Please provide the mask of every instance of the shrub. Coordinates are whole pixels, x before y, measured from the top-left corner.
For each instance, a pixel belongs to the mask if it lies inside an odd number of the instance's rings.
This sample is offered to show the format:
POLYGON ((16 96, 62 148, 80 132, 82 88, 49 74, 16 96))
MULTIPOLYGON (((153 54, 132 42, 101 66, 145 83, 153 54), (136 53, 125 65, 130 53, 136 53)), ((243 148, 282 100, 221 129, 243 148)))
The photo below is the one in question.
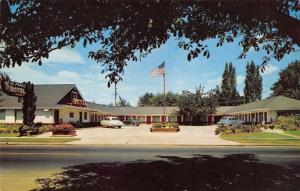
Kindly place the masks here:
POLYGON ((19 126, 18 126, 14 125, 16 126, 2 127, 0 129, 0 133, 8 133, 6 134, 18 133, 19 131, 19 126))
POLYGON ((42 125, 44 126, 40 127, 39 131, 40 133, 51 132, 51 131, 53 127, 52 125, 42 125))
POLYGON ((84 127, 83 123, 82 123, 79 121, 74 122, 70 121, 71 122, 67 122, 76 128, 83 128, 84 127))
POLYGON ((153 123, 152 126, 152 128, 162 128, 163 126, 163 124, 161 123, 153 123))
POLYGON ((289 116, 279 116, 276 120, 275 125, 277 125, 282 129, 284 130, 289 129, 295 129, 300 128, 300 115, 291 115, 289 116))
POLYGON ((175 123, 164 123, 166 124, 162 123, 153 123, 152 126, 152 128, 179 128, 179 124, 175 123))
POLYGON ((175 123, 168 123, 165 125, 169 128, 179 128, 179 124, 175 123))
POLYGON ((276 125, 273 124, 269 125, 270 130, 271 129, 274 129, 276 127, 274 126, 276 125))

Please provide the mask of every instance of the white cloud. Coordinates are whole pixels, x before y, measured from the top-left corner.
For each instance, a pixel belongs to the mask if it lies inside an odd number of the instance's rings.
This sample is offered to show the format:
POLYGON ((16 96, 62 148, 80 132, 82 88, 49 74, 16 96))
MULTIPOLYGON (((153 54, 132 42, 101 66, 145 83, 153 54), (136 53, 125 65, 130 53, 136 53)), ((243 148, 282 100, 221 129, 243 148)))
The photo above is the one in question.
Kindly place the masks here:
POLYGON ((202 72, 201 77, 206 78, 212 77, 217 75, 217 72, 213 71, 214 72, 209 72, 203 73, 202 72))
POLYGON ((79 73, 78 75, 76 72, 66 71, 60 71, 57 73, 57 77, 65 79, 74 79, 72 80, 76 79, 80 79, 79 73))
POLYGON ((238 84, 243 84, 245 80, 245 76, 241 75, 238 75, 236 78, 237 84, 240 85, 238 84))
POLYGON ((60 49, 50 52, 49 57, 48 59, 45 58, 41 60, 45 63, 52 63, 69 64, 83 64, 84 62, 84 60, 81 54, 74 50, 72 50, 68 48, 63 48, 65 49, 60 49))
POLYGON ((270 64, 266 66, 264 72, 261 73, 261 75, 267 75, 277 72, 279 69, 279 67, 278 67, 270 64))
POLYGON ((185 84, 185 80, 181 78, 179 78, 175 80, 174 83, 175 85, 180 86, 185 84))
POLYGON ((221 76, 220 78, 219 76, 218 78, 207 80, 207 84, 206 82, 207 88, 215 88, 216 85, 220 85, 222 80, 221 76))
MULTIPOLYGON (((5 72, 10 76, 13 81, 21 82, 26 81, 30 81, 36 84, 76 84, 78 88, 81 92, 83 96, 86 100, 91 101, 95 100, 98 103, 109 103, 113 101, 113 97, 112 96, 113 92, 113 88, 107 88, 107 80, 99 79, 99 75, 82 75, 76 72, 72 71, 65 70, 59 71, 55 74, 51 75, 45 72, 37 70, 38 65, 34 64, 27 63, 19 67, 5 69, 1 70, 5 72)), ((126 88, 122 88, 123 91, 125 91, 126 88)))

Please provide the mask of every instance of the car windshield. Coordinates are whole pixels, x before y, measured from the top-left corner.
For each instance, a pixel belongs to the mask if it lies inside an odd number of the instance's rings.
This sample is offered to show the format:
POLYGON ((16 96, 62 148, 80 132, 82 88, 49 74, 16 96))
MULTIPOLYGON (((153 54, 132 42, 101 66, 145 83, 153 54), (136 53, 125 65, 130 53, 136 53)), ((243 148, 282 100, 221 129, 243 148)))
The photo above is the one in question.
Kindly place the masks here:
POLYGON ((112 118, 110 119, 112 120, 118 120, 118 118, 114 117, 112 118))

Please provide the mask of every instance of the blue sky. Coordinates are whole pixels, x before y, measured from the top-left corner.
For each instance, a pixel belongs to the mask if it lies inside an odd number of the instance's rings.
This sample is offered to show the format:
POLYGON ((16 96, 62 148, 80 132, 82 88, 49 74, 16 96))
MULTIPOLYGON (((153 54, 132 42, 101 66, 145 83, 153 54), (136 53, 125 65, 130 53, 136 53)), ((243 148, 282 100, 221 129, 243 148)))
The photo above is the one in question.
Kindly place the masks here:
MULTIPOLYGON (((133 62, 129 63, 125 70, 122 81, 118 84, 118 92, 120 96, 128 100, 133 105, 137 105, 138 97, 147 92, 151 92, 155 93, 162 92, 163 88, 163 82, 162 77, 150 78, 150 71, 164 61, 166 64, 166 85, 167 91, 180 92, 183 90, 194 90, 196 86, 202 85, 207 90, 214 88, 220 83, 222 74, 224 70, 224 66, 226 62, 231 62, 235 65, 237 74, 237 85, 239 93, 243 94, 246 63, 252 60, 257 64, 260 64, 264 52, 257 52, 250 50, 247 55, 246 59, 237 59, 242 50, 237 44, 237 42, 231 43, 218 48, 215 45, 215 40, 209 40, 205 41, 210 51, 210 59, 200 56, 190 62, 187 61, 187 52, 179 48, 175 39, 170 39, 166 44, 155 50, 150 54, 139 62, 133 62)), ((70 83, 76 84, 86 100, 93 101, 103 104, 107 104, 113 102, 113 98, 114 88, 107 88, 107 81, 101 73, 101 65, 90 59, 87 56, 90 49, 94 49, 94 45, 83 49, 82 44, 78 44, 74 49, 68 47, 51 53, 49 59, 44 60, 44 64, 41 67, 36 64, 25 63, 20 67, 4 69, 11 77, 14 81, 31 81, 37 84, 70 83)), ((269 66, 263 74, 263 97, 267 96, 271 93, 270 88, 274 82, 278 80, 280 70, 284 69, 289 63, 300 58, 299 52, 284 56, 286 57, 280 62, 271 59, 269 66)))

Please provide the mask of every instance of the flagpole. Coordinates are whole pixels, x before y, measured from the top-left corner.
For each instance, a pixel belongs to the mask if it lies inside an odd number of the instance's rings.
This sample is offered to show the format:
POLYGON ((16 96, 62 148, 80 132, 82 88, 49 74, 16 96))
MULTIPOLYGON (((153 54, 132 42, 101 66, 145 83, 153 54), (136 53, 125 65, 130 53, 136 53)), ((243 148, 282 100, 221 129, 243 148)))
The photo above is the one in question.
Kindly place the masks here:
POLYGON ((164 119, 163 123, 167 122, 166 121, 166 102, 165 89, 166 91, 165 84, 165 71, 163 74, 163 87, 164 85, 163 89, 164 87, 163 94, 163 113, 164 119))

